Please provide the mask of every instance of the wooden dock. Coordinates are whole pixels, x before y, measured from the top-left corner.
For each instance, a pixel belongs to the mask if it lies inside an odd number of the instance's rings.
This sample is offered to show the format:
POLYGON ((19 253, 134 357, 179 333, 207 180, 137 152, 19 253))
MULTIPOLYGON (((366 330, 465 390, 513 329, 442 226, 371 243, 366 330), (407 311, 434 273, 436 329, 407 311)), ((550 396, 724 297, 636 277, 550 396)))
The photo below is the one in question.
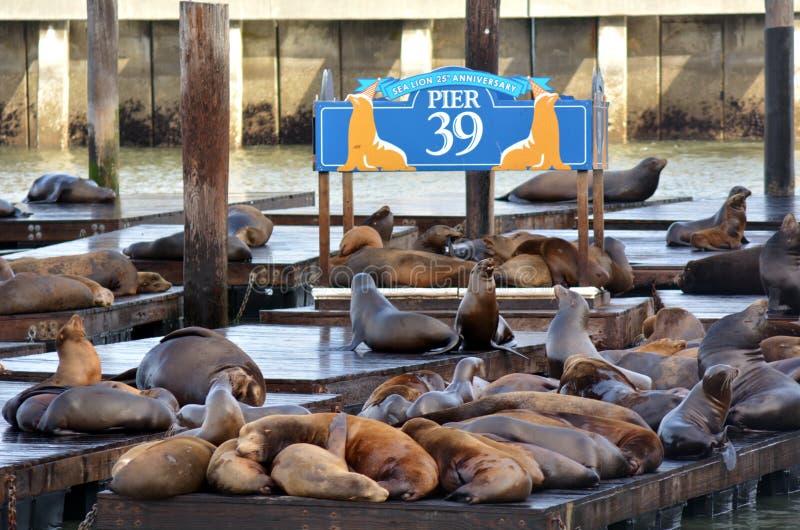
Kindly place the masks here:
MULTIPOLYGON (((183 223, 183 194, 172 194, 136 194, 119 197, 115 203, 50 204, 38 203, 17 205, 23 210, 32 213, 29 217, 0 218, 0 245, 30 247, 48 243, 66 241, 146 223, 183 223)), ((264 211, 314 205, 314 192, 260 192, 256 193, 232 193, 228 195, 229 204, 250 204, 264 211)))
POLYGON ((763 295, 710 295, 688 294, 678 290, 659 290, 659 295, 666 307, 680 307, 692 313, 707 327, 727 315, 741 311, 757 300, 767 297, 763 295))
POLYGON ((466 505, 434 498, 413 502, 391 501, 380 503, 331 501, 285 496, 232 496, 204 493, 191 494, 158 501, 137 501, 103 491, 98 497, 97 528, 101 530, 121 528, 155 529, 204 528, 255 528, 270 520, 283 528, 327 529, 336 527, 355 530, 385 527, 421 530, 446 528, 503 530, 513 528, 550 530, 563 529, 595 529, 661 510, 680 511, 683 502, 755 480, 766 474, 790 468, 800 463, 800 432, 782 433, 758 433, 732 439, 738 454, 737 468, 728 473, 718 455, 699 461, 664 461, 657 472, 630 478, 602 481, 597 488, 582 490, 547 490, 530 495, 525 502, 515 503, 466 505))
POLYGON ((42 342, 32 342, 0 342, 0 359, 3 358, 43 353, 46 351, 45 344, 42 342))
MULTIPOLYGON (((135 434, 125 433, 55 436, 23 432, 13 428, 0 419, 0 491, 0 504, 8 501, 9 476, 15 479, 16 497, 20 499, 60 490, 80 484, 108 479, 113 465, 122 453, 133 446, 146 441, 163 437, 163 433, 147 434, 135 434)), ((341 400, 339 396, 327 394, 283 394, 268 393, 266 405, 297 404, 318 411, 330 411, 340 406, 341 400)), ((0 406, 23 390, 29 387, 31 383, 2 381, 0 385, 0 406)))
MULTIPOLYGON (((705 199, 676 203, 648 205, 611 213, 604 216, 605 228, 610 229, 643 230, 665 230, 675 221, 693 221, 714 215, 726 201, 722 195, 719 199, 705 199)), ((786 197, 772 197, 760 195, 754 195, 747 198, 747 228, 754 230, 778 230, 786 214, 800 212, 800 196, 786 197)))
MULTIPOLYGON (((266 381, 268 392, 323 393, 342 395, 344 407, 363 403, 375 387, 389 377, 409 371, 423 369, 434 370, 449 379, 458 360, 468 355, 482 357, 486 363, 488 378, 493 379, 510 372, 543 372, 546 367, 544 351, 545 333, 521 332, 517 334, 517 350, 525 354, 525 358, 497 350, 429 356, 414 354, 389 354, 371 353, 365 345, 359 348, 360 354, 337 350, 351 341, 351 328, 326 326, 274 326, 258 324, 231 327, 220 330, 227 338, 235 343, 251 356, 261 369, 266 381)), ((103 377, 110 377, 138 366, 147 351, 159 342, 159 337, 99 346, 96 348, 101 360, 103 377)), ((6 372, 0 375, 0 380, 42 381, 56 370, 57 356, 55 352, 2 360, 6 372)))
MULTIPOLYGON (((404 198, 390 196, 385 200, 374 200, 354 201, 355 223, 360 223, 383 205, 389 205, 393 211, 395 225, 415 225, 422 232, 434 225, 441 224, 452 226, 463 223, 466 215, 465 196, 463 192, 454 192, 404 198)), ((576 225, 577 201, 523 204, 495 200, 494 205, 495 220, 494 233, 501 233, 517 229, 534 228, 571 228, 576 225)), ((268 212, 270 217, 277 225, 316 225, 318 221, 318 211, 316 207, 302 207, 268 212)), ((631 203, 605 203, 605 211, 609 212, 653 204, 659 204, 690 200, 690 196, 679 198, 631 203)), ((342 225, 342 206, 340 202, 331 204, 331 224, 342 225)))
MULTIPOLYGON (((252 260, 248 262, 228 262, 228 280, 230 286, 246 286, 252 270, 264 266, 264 272, 258 276, 266 281, 258 287, 287 287, 309 284, 314 280, 317 269, 319 251, 318 226, 283 226, 277 225, 266 245, 252 249, 252 260)), ((100 250, 121 250, 136 242, 150 241, 182 231, 183 225, 165 224, 143 224, 112 232, 15 253, 3 256, 8 260, 26 257, 44 258, 78 254, 100 250)), ((183 278, 183 262, 162 260, 133 260, 138 270, 157 272, 174 284, 181 285, 183 278)), ((399 226, 394 229, 391 246, 398 248, 410 248, 416 238, 417 228, 399 226)), ((331 255, 335 255, 342 237, 342 227, 331 227, 331 255)))
MULTIPOLYGON (((666 245, 666 230, 634 230, 614 229, 605 231, 605 235, 614 237, 620 240, 626 245, 625 252, 634 272, 635 287, 649 287, 654 281, 658 287, 675 287, 675 277, 681 272, 689 261, 700 259, 722 252, 730 252, 725 250, 717 251, 700 251, 690 247, 670 247, 666 245)), ((577 240, 577 230, 526 230, 530 232, 550 237, 557 237, 572 241, 577 240)), ((764 244, 775 232, 763 230, 746 230, 745 233, 751 245, 764 244)))
POLYGON ((112 306, 43 313, 8 315, 0 315, 0 341, 12 342, 43 341, 52 347, 59 330, 75 313, 83 318, 86 335, 93 343, 98 344, 128 340, 132 337, 132 332, 141 326, 154 325, 157 334, 167 332, 177 327, 183 313, 182 287, 174 287, 162 293, 142 294, 116 298, 112 306))

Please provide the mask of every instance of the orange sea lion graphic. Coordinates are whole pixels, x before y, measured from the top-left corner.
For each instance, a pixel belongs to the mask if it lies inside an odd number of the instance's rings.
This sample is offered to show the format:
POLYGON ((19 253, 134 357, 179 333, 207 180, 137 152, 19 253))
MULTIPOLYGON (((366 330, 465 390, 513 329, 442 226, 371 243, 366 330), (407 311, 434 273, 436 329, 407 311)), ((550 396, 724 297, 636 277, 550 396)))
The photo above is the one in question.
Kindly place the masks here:
POLYGON ((372 99, 377 89, 378 80, 361 93, 347 95, 346 100, 352 104, 353 110, 348 129, 348 154, 346 163, 336 169, 340 172, 357 171, 383 171, 416 170, 407 164, 407 158, 404 151, 391 143, 381 139, 378 135, 374 118, 372 99))
POLYGON ((546 91, 529 79, 535 100, 534 107, 534 114, 529 135, 524 139, 513 144, 502 152, 500 165, 492 168, 496 170, 526 170, 571 169, 569 165, 565 164, 561 161, 560 154, 559 126, 554 106, 559 98, 558 94, 546 91))

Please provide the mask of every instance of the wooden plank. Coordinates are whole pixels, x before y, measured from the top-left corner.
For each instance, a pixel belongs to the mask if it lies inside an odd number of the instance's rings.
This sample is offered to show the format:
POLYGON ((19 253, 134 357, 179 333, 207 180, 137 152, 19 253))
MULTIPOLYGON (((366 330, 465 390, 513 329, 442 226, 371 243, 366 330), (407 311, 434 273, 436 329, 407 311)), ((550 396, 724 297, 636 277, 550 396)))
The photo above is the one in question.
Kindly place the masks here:
MULTIPOLYGON (((264 266, 263 276, 266 286, 293 286, 311 283, 318 260, 318 228, 314 226, 275 226, 272 236, 265 246, 251 249, 253 259, 249 262, 228 262, 228 285, 247 285, 251 270, 264 266)), ((78 254, 107 249, 120 250, 136 242, 149 241, 182 231, 183 226, 170 224, 143 224, 113 232, 10 254, 3 257, 10 260, 26 257, 42 258, 78 254)), ((183 266, 181 261, 133 260, 139 270, 157 272, 174 284, 182 284, 183 266)), ((416 227, 398 226, 394 230, 390 246, 398 248, 410 248, 416 238, 416 227)), ((331 227, 331 256, 336 254, 342 235, 342 227, 331 227)))
POLYGON ((757 300, 765 298, 765 296, 755 295, 704 295, 688 294, 678 290, 659 290, 659 296, 666 307, 681 307, 695 315, 707 327, 729 314, 741 311, 757 300))
POLYGON ((776 434, 753 434, 733 438, 738 455, 737 467, 728 473, 718 455, 699 461, 665 461, 657 472, 613 481, 602 481, 597 488, 582 490, 547 490, 530 495, 524 502, 514 503, 467 505, 443 500, 437 497, 414 502, 390 501, 383 503, 341 502, 285 496, 227 496, 204 493, 191 494, 160 501, 134 501, 104 491, 98 497, 97 528, 102 530, 121 527, 145 529, 254 527, 266 521, 280 521, 281 527, 366 529, 384 526, 421 530, 446 528, 473 529, 506 529, 510 527, 533 529, 570 528, 597 528, 681 503, 797 464, 796 456, 800 450, 800 432, 776 434), (235 521, 231 521, 231 512, 236 514, 235 521))
MULTIPOLYGON (((342 394, 345 406, 362 403, 373 389, 386 378, 411 370, 431 369, 450 377, 457 361, 468 354, 461 352, 449 355, 427 356, 416 354, 382 354, 370 352, 364 345, 360 347, 358 353, 338 349, 351 341, 350 327, 298 326, 241 325, 222 329, 221 333, 248 353, 262 369, 269 391, 342 394)), ((517 348, 526 358, 494 350, 468 353, 485 359, 489 377, 493 379, 513 371, 541 372, 544 368, 544 333, 520 332, 517 336, 517 348)), ((121 343, 97 346, 104 376, 112 376, 138 366, 145 353, 158 343, 159 337, 121 343)), ((41 381, 54 372, 57 365, 57 356, 54 351, 43 354, 6 359, 2 362, 7 372, 0 374, 0 380, 41 381)))
POLYGON ((45 344, 42 342, 0 342, 0 358, 13 357, 35 354, 46 352, 45 344))
MULTIPOLYGON (((7 218, 0 219, 0 244, 23 244, 27 246, 51 242, 68 241, 146 223, 184 223, 183 194, 135 194, 118 197, 115 203, 53 204, 38 203, 16 205, 31 214, 29 217, 7 218)), ((229 204, 249 204, 263 210, 292 208, 314 204, 314 192, 229 193, 229 204)))

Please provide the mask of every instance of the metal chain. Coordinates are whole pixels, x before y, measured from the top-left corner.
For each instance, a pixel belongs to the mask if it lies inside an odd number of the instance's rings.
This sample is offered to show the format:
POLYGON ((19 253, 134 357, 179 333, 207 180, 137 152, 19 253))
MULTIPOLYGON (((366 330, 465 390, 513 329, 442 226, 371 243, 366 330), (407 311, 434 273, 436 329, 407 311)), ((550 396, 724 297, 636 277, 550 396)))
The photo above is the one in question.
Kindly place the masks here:
POLYGON ((247 289, 243 301, 233 322, 234 325, 239 324, 250 296, 255 287, 256 279, 259 273, 267 271, 266 267, 262 265, 254 268, 249 273, 247 289))
POLYGON ((7 526, 8 530, 17 530, 17 506, 16 483, 16 476, 13 474, 9 474, 7 481, 7 494, 6 494, 8 514, 7 515, 7 526))
POLYGON ((98 504, 95 502, 83 521, 78 525, 77 530, 91 530, 94 526, 96 521, 98 510, 98 504))

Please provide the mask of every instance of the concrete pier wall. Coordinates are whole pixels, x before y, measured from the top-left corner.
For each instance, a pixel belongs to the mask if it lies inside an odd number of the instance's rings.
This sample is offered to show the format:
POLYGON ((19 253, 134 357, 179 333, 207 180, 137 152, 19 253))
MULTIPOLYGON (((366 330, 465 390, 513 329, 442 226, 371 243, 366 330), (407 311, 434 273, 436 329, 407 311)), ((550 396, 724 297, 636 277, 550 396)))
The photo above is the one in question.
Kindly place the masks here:
MULTIPOLYGON (((615 142, 664 138, 690 138, 724 140, 760 139, 764 129, 764 16, 752 2, 733 2, 743 10, 736 14, 696 14, 680 1, 654 15, 616 9, 616 1, 590 3, 598 16, 568 17, 548 11, 537 17, 525 1, 506 2, 500 15, 500 74, 549 76, 556 91, 580 98, 590 97, 592 70, 597 62, 603 69, 610 109, 610 139, 615 142)), ((400 77, 439 67, 464 64, 464 20, 458 16, 460 3, 445 2, 431 11, 413 11, 433 16, 423 20, 404 12, 393 19, 379 16, 366 20, 370 2, 350 20, 292 19, 292 3, 275 0, 267 2, 272 19, 255 19, 259 11, 238 11, 237 3, 231 1, 231 144, 309 143, 311 110, 325 67, 334 70, 336 98, 344 98, 356 85, 356 77, 400 77)), ((0 145, 56 147, 86 144, 86 21, 79 18, 61 19, 79 6, 63 1, 53 4, 53 20, 37 21, 21 15, 9 21, 0 8, 0 145)), ((180 144, 180 69, 177 19, 159 15, 146 20, 120 3, 120 136, 122 145, 164 146, 180 144)), ((800 90, 795 89, 795 113, 800 112, 800 90)), ((800 18, 796 18, 795 29, 800 32, 800 18)))

